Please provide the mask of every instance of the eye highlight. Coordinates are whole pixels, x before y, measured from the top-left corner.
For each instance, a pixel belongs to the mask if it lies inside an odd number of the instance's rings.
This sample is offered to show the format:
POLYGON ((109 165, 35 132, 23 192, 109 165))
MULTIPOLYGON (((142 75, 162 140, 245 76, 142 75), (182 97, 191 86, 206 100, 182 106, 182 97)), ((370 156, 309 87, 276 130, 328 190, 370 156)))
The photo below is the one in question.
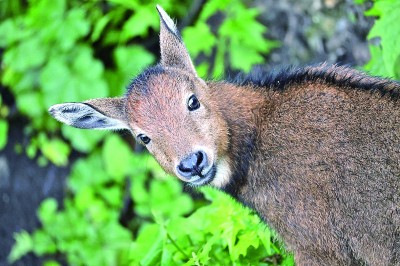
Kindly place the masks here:
POLYGON ((193 96, 192 94, 188 100, 187 106, 189 111, 193 111, 199 108, 200 107, 200 103, 195 95, 193 93, 193 96))
POLYGON ((143 134, 139 134, 137 137, 142 143, 146 145, 147 144, 152 140, 147 136, 143 134))

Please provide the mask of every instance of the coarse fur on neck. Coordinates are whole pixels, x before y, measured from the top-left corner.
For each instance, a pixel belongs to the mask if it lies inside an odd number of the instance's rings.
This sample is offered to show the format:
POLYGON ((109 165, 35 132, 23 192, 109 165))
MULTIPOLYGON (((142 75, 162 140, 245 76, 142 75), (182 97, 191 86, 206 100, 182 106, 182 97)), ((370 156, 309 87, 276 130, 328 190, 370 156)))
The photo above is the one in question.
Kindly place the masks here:
POLYGON ((256 140, 258 135, 257 126, 258 116, 266 102, 266 97, 262 91, 258 91, 252 86, 238 86, 232 83, 224 82, 208 82, 208 89, 209 97, 216 100, 218 110, 220 111, 226 122, 228 127, 229 137, 228 151, 231 168, 231 177, 228 183, 221 189, 234 197, 238 196, 242 187, 246 185, 249 167, 253 158, 253 153, 256 146, 256 140))

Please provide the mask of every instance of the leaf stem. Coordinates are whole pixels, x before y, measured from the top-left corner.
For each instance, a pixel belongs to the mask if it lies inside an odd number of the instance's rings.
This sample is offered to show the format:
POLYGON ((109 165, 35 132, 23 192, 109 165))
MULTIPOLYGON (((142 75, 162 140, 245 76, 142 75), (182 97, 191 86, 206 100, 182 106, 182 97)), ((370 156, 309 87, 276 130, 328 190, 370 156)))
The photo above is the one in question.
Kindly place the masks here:
POLYGON ((172 238, 168 232, 166 231, 167 238, 168 238, 177 250, 181 253, 188 259, 189 257, 176 243, 172 238))

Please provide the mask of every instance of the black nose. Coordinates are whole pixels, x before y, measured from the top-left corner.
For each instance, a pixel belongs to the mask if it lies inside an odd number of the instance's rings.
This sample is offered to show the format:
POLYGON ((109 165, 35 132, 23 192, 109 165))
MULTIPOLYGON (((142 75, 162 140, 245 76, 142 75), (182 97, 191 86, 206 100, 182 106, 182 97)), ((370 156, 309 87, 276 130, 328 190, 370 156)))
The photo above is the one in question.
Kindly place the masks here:
POLYGON ((177 167, 177 170, 180 175, 188 179, 196 175, 201 176, 202 174, 201 175, 202 170, 206 167, 208 162, 206 153, 202 151, 198 151, 189 155, 184 159, 183 159, 177 167))

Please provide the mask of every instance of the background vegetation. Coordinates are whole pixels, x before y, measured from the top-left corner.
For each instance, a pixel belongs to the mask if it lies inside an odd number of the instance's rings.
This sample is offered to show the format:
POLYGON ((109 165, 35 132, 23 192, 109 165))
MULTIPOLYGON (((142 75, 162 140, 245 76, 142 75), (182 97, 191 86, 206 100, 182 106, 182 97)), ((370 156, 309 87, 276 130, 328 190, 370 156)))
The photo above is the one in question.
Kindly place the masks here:
MULTIPOLYGON (((111 97, 123 94, 125 85, 144 68, 155 63, 158 58, 158 36, 159 18, 154 6, 160 1, 118 0, 97 1, 31 0, 26 3, 22 1, 0 1, 0 39, 2 71, 0 77, 2 85, 13 95, 17 109, 28 119, 24 132, 31 140, 27 146, 15 146, 15 152, 24 153, 43 167, 49 164, 66 166, 74 159, 67 183, 67 196, 59 207, 55 199, 46 199, 37 212, 43 226, 31 233, 22 231, 15 234, 16 243, 9 256, 9 261, 13 262, 30 252, 45 258, 45 265, 58 265, 62 263, 77 265, 265 265, 271 264, 293 265, 293 258, 285 253, 271 231, 262 224, 257 216, 217 191, 207 188, 200 190, 204 197, 193 198, 183 192, 180 184, 175 178, 167 176, 147 153, 132 153, 129 136, 121 137, 115 134, 80 130, 61 125, 46 114, 48 107, 59 102, 78 101, 98 97, 111 97)), ((265 38, 266 27, 256 19, 260 12, 245 1, 233 0, 229 1, 215 0, 208 1, 200 8, 185 0, 168 0, 160 3, 171 16, 177 18, 184 39, 201 76, 218 77, 237 71, 249 71, 253 65, 262 63, 266 54, 279 43, 265 38)), ((400 79, 400 44, 397 40, 400 32, 400 25, 397 21, 400 14, 400 1, 396 0, 375 1, 367 15, 378 17, 369 35, 372 59, 364 68, 375 74, 400 79)), ((10 107, 4 103, 0 105, 0 151, 7 143, 10 107)))

